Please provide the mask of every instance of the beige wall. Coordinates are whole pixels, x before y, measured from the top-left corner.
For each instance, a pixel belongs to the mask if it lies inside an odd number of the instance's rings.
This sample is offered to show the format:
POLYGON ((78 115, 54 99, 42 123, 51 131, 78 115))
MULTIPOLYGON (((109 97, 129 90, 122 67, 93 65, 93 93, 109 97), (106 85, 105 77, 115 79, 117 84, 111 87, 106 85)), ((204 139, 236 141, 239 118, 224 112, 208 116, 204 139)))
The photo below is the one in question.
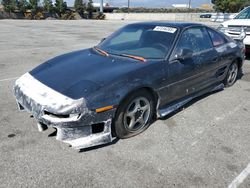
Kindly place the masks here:
POLYGON ((105 13, 107 21, 108 20, 160 20, 179 21, 207 21, 211 19, 204 19, 199 18, 200 14, 201 13, 128 13, 105 13))

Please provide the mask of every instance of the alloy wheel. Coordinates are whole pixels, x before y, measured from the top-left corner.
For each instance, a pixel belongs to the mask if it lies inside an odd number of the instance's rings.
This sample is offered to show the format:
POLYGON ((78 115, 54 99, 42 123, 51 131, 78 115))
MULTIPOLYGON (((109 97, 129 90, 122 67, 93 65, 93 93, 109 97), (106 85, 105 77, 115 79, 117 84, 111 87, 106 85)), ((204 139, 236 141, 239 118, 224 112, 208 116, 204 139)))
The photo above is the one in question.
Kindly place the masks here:
POLYGON ((238 67, 236 63, 233 63, 229 68, 228 74, 228 78, 227 81, 229 85, 231 85, 236 81, 238 73, 238 67))
POLYGON ((124 115, 124 125, 127 130, 131 132, 137 131, 143 128, 148 122, 150 116, 151 110, 150 103, 147 98, 143 97, 137 97, 139 98, 135 98, 128 106, 126 111, 124 115))

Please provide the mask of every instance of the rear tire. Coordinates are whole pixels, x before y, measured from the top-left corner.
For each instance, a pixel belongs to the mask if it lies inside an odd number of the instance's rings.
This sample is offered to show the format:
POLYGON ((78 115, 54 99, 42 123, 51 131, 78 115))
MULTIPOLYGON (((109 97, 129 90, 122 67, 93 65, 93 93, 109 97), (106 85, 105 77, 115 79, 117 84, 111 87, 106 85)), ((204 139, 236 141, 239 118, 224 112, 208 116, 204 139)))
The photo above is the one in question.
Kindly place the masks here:
POLYGON ((143 89, 133 93, 126 98, 120 105, 118 108, 116 116, 114 122, 114 129, 116 137, 120 138, 121 139, 129 138, 139 134, 147 129, 152 121, 155 109, 154 100, 153 96, 146 90, 143 89))
POLYGON ((235 60, 230 66, 226 77, 224 81, 223 82, 226 87, 230 87, 230 86, 234 85, 234 84, 236 81, 238 77, 239 69, 238 64, 235 60))

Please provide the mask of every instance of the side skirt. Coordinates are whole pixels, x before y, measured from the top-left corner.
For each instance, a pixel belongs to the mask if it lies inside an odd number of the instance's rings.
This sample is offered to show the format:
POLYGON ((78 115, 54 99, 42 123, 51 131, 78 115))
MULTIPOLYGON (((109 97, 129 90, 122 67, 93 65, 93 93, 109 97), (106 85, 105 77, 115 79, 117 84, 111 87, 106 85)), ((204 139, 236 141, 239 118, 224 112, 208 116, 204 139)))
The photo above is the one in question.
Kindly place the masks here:
POLYGON ((159 109, 158 110, 158 117, 162 118, 162 117, 166 116, 175 111, 186 104, 194 99, 207 93, 216 91, 221 90, 224 88, 224 84, 222 82, 221 84, 211 87, 210 87, 192 95, 181 99, 176 102, 169 104, 159 109))

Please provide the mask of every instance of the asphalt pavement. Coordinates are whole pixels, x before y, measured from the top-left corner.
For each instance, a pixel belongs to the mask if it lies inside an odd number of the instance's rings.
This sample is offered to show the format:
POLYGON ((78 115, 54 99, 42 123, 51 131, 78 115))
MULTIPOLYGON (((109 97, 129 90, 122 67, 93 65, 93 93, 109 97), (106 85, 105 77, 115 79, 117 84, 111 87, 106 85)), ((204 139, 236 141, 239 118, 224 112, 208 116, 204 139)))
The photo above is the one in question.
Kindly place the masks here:
MULTIPOLYGON (((55 137, 47 136, 54 131, 50 129, 42 133, 38 132, 35 121, 27 112, 19 112, 12 93, 12 87, 16 78, 45 61, 57 55, 76 50, 93 46, 120 27, 130 22, 128 21, 90 21, 86 20, 68 21, 57 20, 45 21, 13 20, 0 20, 0 187, 103 187, 115 188, 142 187, 152 188, 157 187, 206 187, 210 188, 228 187, 240 175, 249 169, 247 167, 250 161, 250 59, 246 60, 243 69, 243 76, 234 86, 215 93, 204 96, 186 106, 182 110, 163 119, 158 120, 154 123, 141 135, 125 140, 119 140, 113 144, 95 148, 81 152, 74 150, 63 143, 55 140, 55 137)), ((245 175, 245 180, 239 187, 250 188, 250 176, 245 175)))

